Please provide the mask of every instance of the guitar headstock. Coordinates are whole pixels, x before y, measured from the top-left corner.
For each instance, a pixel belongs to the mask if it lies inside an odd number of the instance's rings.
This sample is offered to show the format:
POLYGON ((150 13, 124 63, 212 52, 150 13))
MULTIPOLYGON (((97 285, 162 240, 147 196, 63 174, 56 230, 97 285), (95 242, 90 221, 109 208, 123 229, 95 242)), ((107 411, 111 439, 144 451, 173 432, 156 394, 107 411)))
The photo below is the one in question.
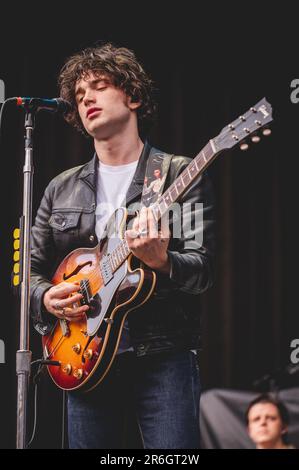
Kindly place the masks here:
POLYGON ((271 134, 271 131, 268 126, 273 120, 272 113, 272 107, 264 97, 263 99, 241 116, 230 124, 222 129, 221 133, 216 137, 213 140, 217 151, 221 151, 239 145, 242 150, 247 150, 249 145, 248 144, 249 140, 254 143, 258 143, 261 138, 261 134, 267 136, 271 134))

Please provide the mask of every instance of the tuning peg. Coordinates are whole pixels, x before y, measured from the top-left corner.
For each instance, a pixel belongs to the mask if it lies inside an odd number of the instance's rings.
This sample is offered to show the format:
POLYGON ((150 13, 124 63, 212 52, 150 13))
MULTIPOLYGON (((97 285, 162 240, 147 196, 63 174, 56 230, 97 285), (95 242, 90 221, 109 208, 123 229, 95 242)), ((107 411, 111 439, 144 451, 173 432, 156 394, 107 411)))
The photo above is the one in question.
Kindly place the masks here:
POLYGON ((272 132, 271 129, 267 128, 264 128, 266 129, 262 129, 264 130, 262 131, 264 136, 269 136, 271 133, 272 132))
POLYGON ((246 151, 249 147, 249 145, 245 142, 240 145, 240 149, 243 151, 246 151))
POLYGON ((251 141, 254 143, 259 143, 261 139, 260 136, 256 135, 254 135, 251 137, 251 141))

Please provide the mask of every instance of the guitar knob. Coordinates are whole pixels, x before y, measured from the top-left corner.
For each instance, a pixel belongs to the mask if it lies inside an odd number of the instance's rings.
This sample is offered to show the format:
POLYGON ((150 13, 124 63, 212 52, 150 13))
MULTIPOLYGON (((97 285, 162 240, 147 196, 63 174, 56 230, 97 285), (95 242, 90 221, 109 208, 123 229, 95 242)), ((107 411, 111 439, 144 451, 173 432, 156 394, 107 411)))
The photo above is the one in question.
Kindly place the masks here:
POLYGON ((77 354, 79 354, 81 350, 81 346, 80 343, 77 343, 72 346, 73 351, 77 354))
POLYGON ((269 136, 271 133, 271 129, 267 128, 266 128, 262 131, 264 136, 269 136))
POLYGON ((251 139, 253 143, 259 143, 261 139, 258 135, 253 135, 251 139))
POLYGON ((78 380, 80 380, 82 378, 83 374, 83 369, 77 369, 73 372, 73 376, 78 380))
POLYGON ((90 360, 92 358, 93 354, 93 353, 92 349, 86 349, 88 350, 84 351, 83 356, 85 359, 90 360))
POLYGON ((62 366, 62 370, 65 374, 70 375, 72 371, 72 367, 71 364, 66 364, 62 366))
POLYGON ((242 143, 240 146, 240 148, 242 151, 246 151, 249 147, 250 146, 246 143, 242 143))

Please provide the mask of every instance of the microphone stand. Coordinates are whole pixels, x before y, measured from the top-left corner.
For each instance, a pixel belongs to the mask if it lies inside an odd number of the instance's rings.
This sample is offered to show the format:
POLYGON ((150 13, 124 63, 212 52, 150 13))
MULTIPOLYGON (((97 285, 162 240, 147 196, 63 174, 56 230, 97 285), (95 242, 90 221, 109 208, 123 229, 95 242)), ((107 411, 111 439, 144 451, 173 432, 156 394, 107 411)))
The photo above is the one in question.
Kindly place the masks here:
POLYGON ((35 112, 34 108, 29 105, 25 108, 26 113, 25 118, 25 161, 23 169, 23 214, 21 218, 21 231, 20 268, 21 280, 20 325, 20 334, 19 349, 16 353, 17 394, 17 426, 16 449, 25 449, 27 444, 26 439, 27 415, 27 403, 32 352, 29 349, 30 285, 30 277, 31 261, 30 257, 31 247, 32 204, 33 184, 33 175, 34 171, 33 162, 33 135, 35 120, 35 112))

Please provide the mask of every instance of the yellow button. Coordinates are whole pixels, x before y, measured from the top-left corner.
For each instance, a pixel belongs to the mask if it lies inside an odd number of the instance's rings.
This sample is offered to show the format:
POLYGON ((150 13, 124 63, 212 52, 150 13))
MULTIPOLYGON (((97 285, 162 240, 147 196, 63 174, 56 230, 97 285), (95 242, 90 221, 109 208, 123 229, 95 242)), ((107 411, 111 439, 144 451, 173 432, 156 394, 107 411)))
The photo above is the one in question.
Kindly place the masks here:
POLYGON ((19 274, 20 270, 20 265, 19 263, 15 263, 13 269, 14 274, 19 274))
POLYGON ((15 239, 19 239, 20 237, 20 230, 21 229, 17 228, 15 230, 14 228, 13 234, 13 238, 15 239))

